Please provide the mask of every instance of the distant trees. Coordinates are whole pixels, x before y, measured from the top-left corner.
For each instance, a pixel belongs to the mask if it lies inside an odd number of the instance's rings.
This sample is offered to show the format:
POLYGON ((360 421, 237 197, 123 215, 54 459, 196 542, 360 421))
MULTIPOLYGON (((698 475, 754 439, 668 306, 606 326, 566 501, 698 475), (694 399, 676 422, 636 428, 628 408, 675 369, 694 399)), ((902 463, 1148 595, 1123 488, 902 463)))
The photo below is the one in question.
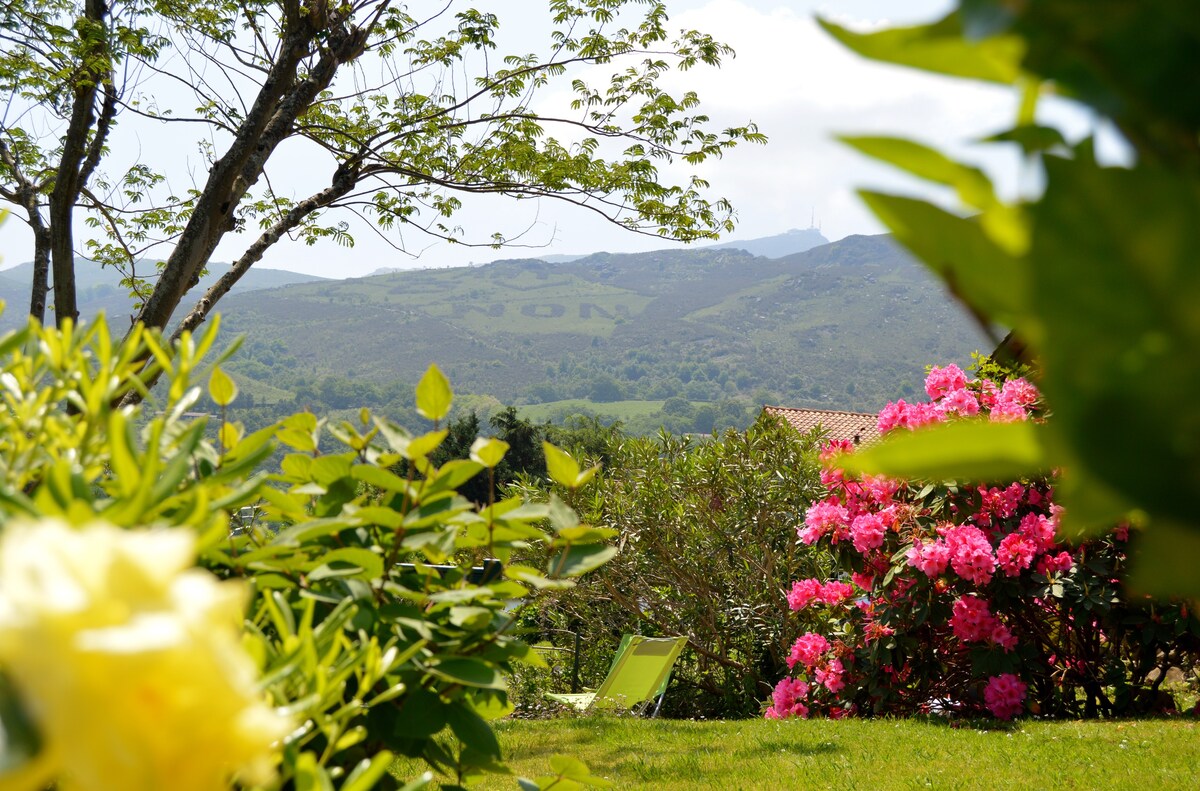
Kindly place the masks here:
MULTIPOLYGON (((75 255, 120 268, 138 301, 138 321, 165 328, 220 243, 247 232, 232 269, 190 307, 178 329, 193 329, 266 251, 286 237, 311 243, 324 238, 353 245, 348 218, 363 217, 384 233, 405 230, 467 244, 503 245, 509 237, 499 228, 469 235, 452 223, 465 194, 547 198, 580 204, 624 228, 679 239, 705 238, 732 227, 730 205, 704 197, 705 182, 694 177, 678 184, 660 178, 659 164, 681 160, 693 166, 742 142, 765 141, 753 124, 713 131, 693 92, 672 96, 659 83, 671 69, 718 64, 730 50, 707 35, 690 30, 671 37, 664 5, 623 0, 551 0, 548 39, 540 53, 500 55, 501 17, 486 10, 448 3, 422 15, 389 0, 183 2, 179 0, 14 0, 0 9, 0 199, 32 228, 34 269, 29 314, 43 320, 52 282, 56 321, 76 317, 75 255), (199 151, 190 189, 172 181, 171 162, 118 161, 116 151, 146 127, 179 140, 173 151, 199 151), (280 171, 279 153, 287 147, 307 157, 302 187, 280 171), (539 96, 559 84, 572 95, 568 107, 547 109, 539 96), (156 274, 137 267, 151 255, 166 258, 156 274), (97 235, 78 245, 73 231, 82 222, 97 235), (601 78, 587 67, 610 64, 616 69, 601 78)), ((396 248, 412 244, 397 232, 396 248)))

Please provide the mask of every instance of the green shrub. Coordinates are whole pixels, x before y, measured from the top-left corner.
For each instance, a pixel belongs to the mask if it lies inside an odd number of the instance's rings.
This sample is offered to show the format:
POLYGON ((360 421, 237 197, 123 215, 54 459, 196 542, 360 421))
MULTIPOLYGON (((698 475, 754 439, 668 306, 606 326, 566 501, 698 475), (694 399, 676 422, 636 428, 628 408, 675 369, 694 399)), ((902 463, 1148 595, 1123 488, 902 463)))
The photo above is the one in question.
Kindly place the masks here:
MULTIPOLYGON (((783 672, 795 630, 772 615, 786 606, 786 591, 795 575, 828 571, 828 555, 796 545, 796 527, 810 502, 821 493, 814 436, 805 437, 772 419, 764 419, 745 432, 729 431, 716 440, 699 442, 662 433, 656 438, 617 438, 609 451, 610 462, 589 485, 565 496, 587 521, 618 531, 616 558, 577 587, 547 598, 537 610, 526 613, 521 625, 535 633, 542 629, 580 629, 583 635, 582 676, 592 686, 602 681, 623 632, 689 636, 689 644, 676 667, 664 712, 680 716, 715 717, 756 715, 774 680, 783 672)), ((565 647, 561 634, 545 631, 545 636, 565 647)))
MULTIPOLYGON (((511 634, 510 604, 544 589, 566 589, 571 578, 602 565, 614 551, 601 543, 610 533, 582 526, 561 500, 532 506, 515 497, 478 508, 456 492, 458 486, 502 460, 507 446, 499 440, 477 440, 466 457, 436 465, 428 459, 447 435, 439 426, 453 399, 447 380, 433 367, 416 388, 416 407, 434 426, 417 437, 362 410, 358 424, 331 425, 305 412, 248 435, 227 417, 237 389, 219 367, 210 366, 207 395, 220 410, 214 441, 205 438, 209 419, 188 413, 201 394, 193 382, 216 336, 216 321, 200 339, 185 335, 175 348, 166 348, 157 334, 135 329, 128 344, 114 347, 102 319, 85 328, 28 328, 0 339, 2 408, 0 412, 0 520, 55 517, 76 525, 101 521, 125 527, 150 526, 194 531, 203 565, 221 578, 240 579, 251 594, 243 642, 259 666, 264 694, 298 726, 283 741, 275 787, 364 789, 399 785, 386 771, 394 752, 419 758, 460 782, 481 772, 502 770, 500 748, 488 722, 513 710, 504 678, 522 663, 544 666, 538 654, 511 634), (544 545, 545 570, 510 563, 513 551, 534 542, 544 545), (156 402, 141 383, 145 359, 162 369, 166 395, 156 402), (279 441, 289 449, 280 471, 269 475, 259 468, 279 441), (506 564, 496 579, 471 580, 486 557, 506 564), (147 398, 142 407, 116 407, 131 389, 147 398), (403 478, 390 471, 403 461, 408 472, 403 478)), ((588 479, 567 455, 551 450, 550 473, 568 492, 588 479)), ((101 722, 106 712, 80 712, 101 722)))

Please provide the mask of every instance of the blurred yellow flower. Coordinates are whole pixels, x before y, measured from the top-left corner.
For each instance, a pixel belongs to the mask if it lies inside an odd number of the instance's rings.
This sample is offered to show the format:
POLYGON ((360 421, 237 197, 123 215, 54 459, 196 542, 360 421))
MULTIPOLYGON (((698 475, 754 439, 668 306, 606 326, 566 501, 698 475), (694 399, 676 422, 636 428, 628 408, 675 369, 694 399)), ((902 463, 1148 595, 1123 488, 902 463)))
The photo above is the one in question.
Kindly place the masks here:
MULTIPOLYGON (((272 746, 288 731, 288 722, 269 707, 256 687, 256 668, 240 643, 245 590, 238 582, 223 582, 194 566, 194 537, 186 530, 125 530, 99 523, 76 529, 55 520, 32 524, 9 524, 0 536, 0 662, 46 742, 45 758, 53 762, 62 791, 211 791, 228 788, 235 773, 249 783, 269 782, 273 772, 272 746)), ((10 777, 0 779, 0 786, 17 788, 10 777)))

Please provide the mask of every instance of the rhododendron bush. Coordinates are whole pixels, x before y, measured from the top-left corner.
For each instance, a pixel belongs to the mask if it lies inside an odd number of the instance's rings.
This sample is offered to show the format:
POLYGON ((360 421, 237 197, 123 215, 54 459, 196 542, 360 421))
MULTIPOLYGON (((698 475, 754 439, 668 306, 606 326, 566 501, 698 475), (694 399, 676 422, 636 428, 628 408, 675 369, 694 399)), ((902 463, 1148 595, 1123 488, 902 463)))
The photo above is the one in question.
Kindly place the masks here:
MULTIPOLYGON (((803 626, 787 660, 794 676, 780 681, 766 714, 768 718, 923 713, 986 714, 1005 720, 1026 713, 1068 717, 1142 712, 1170 705, 1160 686, 1169 667, 1191 668, 1200 646, 1200 625, 1183 604, 1128 598, 1120 584, 1135 536, 1124 526, 1074 546, 1063 543, 1056 530, 1062 510, 1055 504, 1053 478, 981 483, 906 481, 851 475, 836 467, 837 456, 854 450, 850 443, 831 443, 823 454, 822 481, 829 495, 809 509, 797 533, 804 544, 829 548, 841 570, 833 580, 796 580, 787 600, 803 626)), ((927 403, 890 403, 878 416, 883 434, 956 419, 1008 421, 1041 419, 1039 393, 1031 383, 986 363, 979 367, 989 375, 970 380, 957 366, 934 367, 926 380, 927 403)))

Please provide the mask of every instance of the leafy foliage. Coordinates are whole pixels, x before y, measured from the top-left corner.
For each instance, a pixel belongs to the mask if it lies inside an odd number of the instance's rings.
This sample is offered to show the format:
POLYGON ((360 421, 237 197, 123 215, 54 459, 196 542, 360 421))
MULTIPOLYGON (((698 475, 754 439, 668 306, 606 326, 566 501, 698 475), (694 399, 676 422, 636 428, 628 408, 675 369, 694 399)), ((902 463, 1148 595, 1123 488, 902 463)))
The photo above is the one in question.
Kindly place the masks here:
POLYGON ((609 451, 609 461, 592 482, 568 498, 586 520, 617 532, 617 557, 574 589, 555 594, 521 622, 533 635, 561 640, 552 629, 576 628, 584 634, 583 678, 601 678, 623 632, 689 637, 689 646, 677 664, 665 710, 684 716, 743 716, 757 711, 760 699, 783 671, 795 632, 776 615, 785 604, 785 588, 796 575, 828 572, 828 555, 796 546, 795 527, 808 504, 820 494, 813 437, 803 437, 787 426, 768 417, 745 432, 728 431, 708 442, 670 436, 618 439, 609 451))
MULTIPOLYGON (((1148 5, 1125 0, 1086 4, 1039 1, 1015 4, 992 0, 964 0, 944 21, 912 29, 855 34, 825 23, 840 40, 867 56, 960 77, 990 79, 1024 92, 1016 125, 993 140, 1021 146, 1028 160, 1045 171, 1045 192, 1025 203, 1004 204, 980 174, 904 141, 851 142, 914 175, 958 188, 959 198, 978 215, 968 220, 919 200, 866 192, 864 198, 904 244, 929 264, 980 317, 1012 327, 1040 363, 1040 383, 1054 416, 1030 432, 1036 455, 1023 460, 1022 471, 1062 468, 1060 499, 1066 509, 1062 528, 1071 536, 1095 535, 1125 517, 1146 529, 1134 582, 1151 593, 1200 595, 1200 583, 1191 566, 1200 549, 1200 528, 1188 495, 1200 484, 1200 407, 1193 395, 1200 384, 1200 330, 1194 319, 1200 284, 1192 258, 1200 242, 1193 219, 1200 206, 1200 102, 1194 85, 1181 86, 1177 75, 1191 71, 1200 41, 1200 26, 1187 0, 1148 5), (1115 125, 1134 155, 1128 168, 1097 165, 1091 135, 1069 145, 1057 130, 1037 125, 1035 110, 1039 96, 1048 91, 1068 96, 1115 125)), ((920 441, 933 450, 949 448, 945 435, 933 431, 920 441)), ((979 437, 989 453, 1001 454, 1006 439, 979 437)), ((861 463, 883 472, 893 469, 886 461, 867 457, 861 463)), ((942 473, 951 478, 961 469, 949 458, 942 473)))
POLYGON ((500 463, 506 448, 497 440, 477 440, 466 458, 430 461, 447 433, 437 425, 453 396, 443 375, 432 367, 416 390, 415 407, 434 420, 434 429, 415 435, 363 410, 356 424, 331 425, 305 412, 248 435, 238 423, 222 421, 213 443, 206 439, 206 422, 188 414, 201 392, 191 382, 204 373, 212 403, 232 404, 237 390, 219 365, 202 362, 216 340, 216 323, 199 339, 187 334, 172 348, 152 330, 136 330, 128 344, 114 345, 102 319, 85 328, 29 326, 0 340, 4 407, 0 415, 0 517, 57 517, 77 525, 102 520, 122 527, 153 526, 196 531, 203 565, 222 577, 244 580, 254 593, 246 617, 244 643, 258 664, 265 694, 298 724, 282 744, 277 787, 362 789, 399 786, 386 772, 394 752, 418 757, 461 782, 484 771, 503 771, 499 745, 488 723, 510 710, 504 678, 518 662, 541 663, 536 654, 510 633, 509 604, 600 566, 614 551, 602 543, 612 532, 586 527, 557 499, 539 507, 514 498, 476 506, 456 492, 471 477, 500 463), (142 356, 163 369, 166 394, 153 411, 116 406, 130 389, 144 390, 142 356), (508 562, 531 542, 544 544, 547 563, 543 569, 508 562), (259 469, 277 441, 289 449, 279 472, 267 475, 259 469), (504 565, 502 573, 480 577, 475 570, 494 558, 504 565), (392 472, 403 461, 405 476, 392 472))

